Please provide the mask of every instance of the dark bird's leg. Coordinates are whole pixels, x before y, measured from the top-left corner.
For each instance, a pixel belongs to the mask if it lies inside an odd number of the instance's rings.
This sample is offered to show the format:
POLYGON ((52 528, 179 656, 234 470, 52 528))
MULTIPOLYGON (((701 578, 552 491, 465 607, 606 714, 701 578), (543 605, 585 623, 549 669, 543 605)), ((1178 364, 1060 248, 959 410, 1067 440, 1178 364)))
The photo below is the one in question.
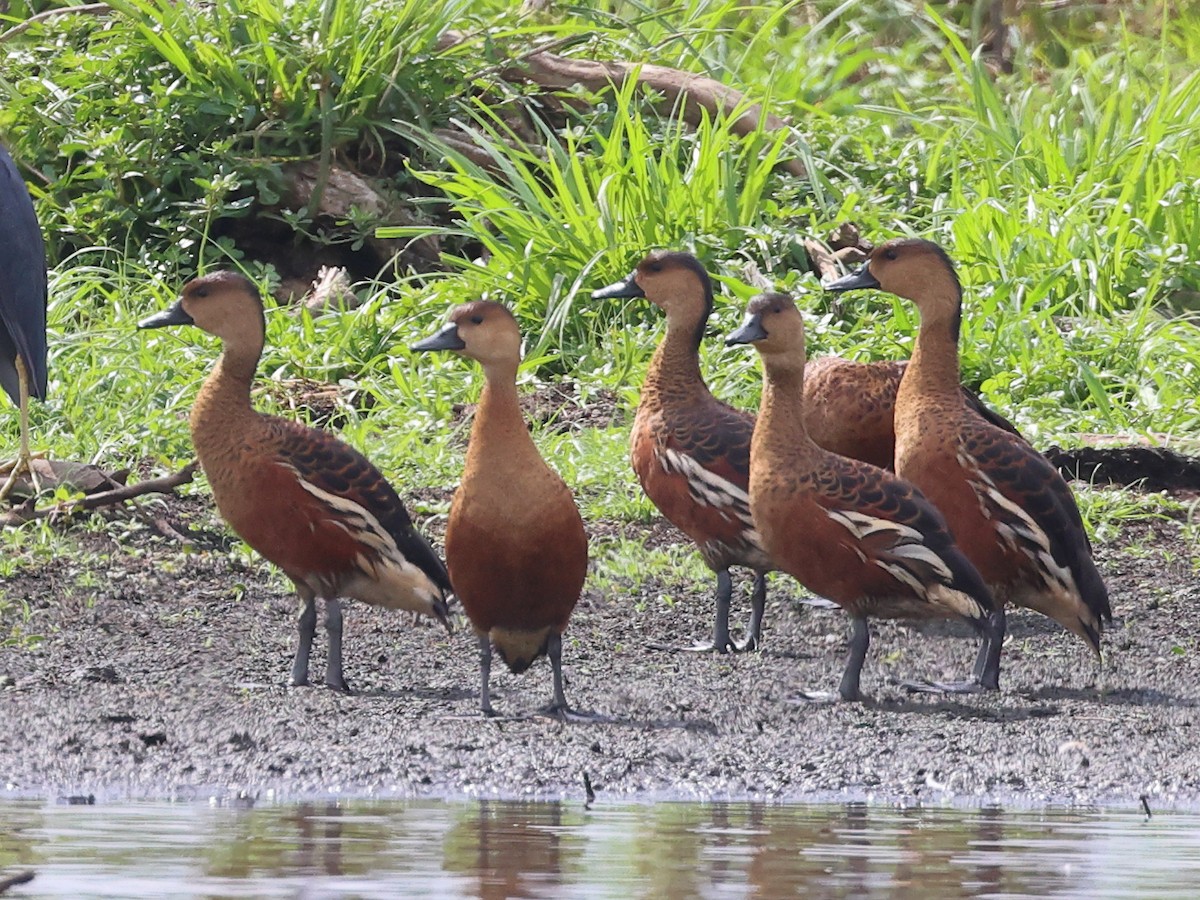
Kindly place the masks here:
POLYGON ((999 690, 1000 658, 1006 627, 1006 620, 1003 608, 999 608, 988 614, 986 622, 976 626, 982 635, 982 641, 973 668, 971 678, 963 681, 942 682, 919 679, 889 679, 892 683, 915 693, 942 693, 965 694, 999 690))
POLYGON ((751 602, 751 617, 747 629, 747 636, 743 643, 735 648, 740 652, 753 651, 760 648, 762 620, 764 616, 767 586, 765 572, 756 572, 751 602))
POLYGON ((865 617, 852 617, 850 649, 837 694, 825 691, 817 692, 801 692, 795 699, 802 701, 826 703, 835 702, 839 699, 849 702, 861 700, 860 687, 861 670, 869 647, 870 637, 868 624, 865 617))
POLYGON ((27 371, 22 356, 18 353, 15 358, 15 367, 18 375, 19 389, 20 445, 17 459, 13 463, 7 479, 0 489, 0 502, 7 498, 20 474, 28 472, 31 480, 34 496, 41 491, 37 477, 30 464, 32 458, 29 439, 29 392, 27 371))
POLYGON ((298 620, 299 641, 292 669, 291 683, 296 686, 305 686, 309 684, 308 677, 309 658, 316 625, 317 614, 314 594, 306 588, 297 586, 297 594, 300 601, 300 610, 298 620))
POLYGON ((985 691, 999 691, 1000 663, 1002 647, 1006 631, 1006 613, 1001 605, 989 615, 983 641, 978 654, 974 670, 975 679, 985 691))
POLYGON ((546 652, 551 664, 553 676, 553 700, 550 706, 544 709, 543 713, 565 722, 583 722, 592 721, 596 718, 589 714, 573 710, 568 706, 564 691, 562 667, 562 647, 561 634, 551 633, 547 641, 546 652))
POLYGON ((489 717, 497 715, 490 701, 490 676, 492 653, 490 638, 488 634, 484 633, 478 636, 478 641, 481 677, 480 700, 480 706, 484 715, 489 717))
POLYGON ((338 598, 331 598, 326 601, 325 625, 328 641, 328 652, 325 682, 328 687, 346 693, 350 693, 350 689, 344 677, 342 648, 343 620, 342 604, 338 598))

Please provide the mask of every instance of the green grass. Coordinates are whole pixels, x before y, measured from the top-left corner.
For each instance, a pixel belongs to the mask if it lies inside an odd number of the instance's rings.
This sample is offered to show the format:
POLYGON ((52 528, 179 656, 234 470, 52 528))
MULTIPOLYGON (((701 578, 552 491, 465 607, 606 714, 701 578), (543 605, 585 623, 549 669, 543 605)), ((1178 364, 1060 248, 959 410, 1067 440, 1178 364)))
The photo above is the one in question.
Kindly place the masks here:
MULTIPOLYGON (((271 307, 261 378, 335 381, 374 402, 348 412, 343 437, 366 451, 401 487, 455 484, 465 436, 452 408, 478 396, 480 372, 449 355, 410 355, 406 346, 436 328, 451 305, 481 296, 503 301, 516 311, 528 340, 524 387, 569 377, 586 393, 611 390, 629 412, 663 322, 649 303, 591 301, 589 291, 624 275, 649 248, 665 246, 695 251, 718 281, 713 336, 732 329, 755 288, 751 272, 796 293, 808 320, 811 350, 867 360, 907 357, 916 323, 912 308, 883 296, 828 297, 805 272, 800 240, 850 218, 872 239, 919 233, 947 246, 967 287, 962 349, 963 377, 1040 445, 1078 443, 1081 433, 1141 435, 1187 443, 1198 437, 1200 202, 1200 19, 1195 5, 1027 11, 1015 26, 1014 73, 998 75, 976 48, 982 27, 968 4, 858 3, 615 0, 522 15, 517 3, 219 0, 209 5, 122 0, 111 17, 69 17, 40 24, 0 47, 0 130, 33 182, 54 265, 50 307, 51 401, 32 410, 37 444, 56 457, 95 461, 114 468, 150 460, 161 469, 190 459, 185 413, 217 350, 200 332, 137 333, 136 320, 170 302, 184 279, 202 268, 236 264, 270 288, 280 275, 231 241, 231 222, 264 212, 299 234, 352 247, 383 225, 395 236, 439 235, 444 252, 440 271, 391 271, 356 286, 366 305, 313 319, 271 307), (559 114, 497 78, 502 63, 549 40, 562 54, 638 60, 710 74, 791 121, 789 131, 735 136, 722 116, 692 127, 659 112, 645 89, 569 93, 559 114), (308 209, 277 205, 288 165, 314 159, 324 173, 333 162, 372 177, 431 224, 413 227, 356 215, 332 230, 308 209), (489 159, 484 167, 447 148, 433 131, 453 122, 469 132, 489 159), (809 180, 783 173, 774 163, 798 151, 811 169, 809 180), (539 136, 532 147, 515 140, 514 115, 539 136), (451 27, 467 38, 448 49, 437 38, 451 27)), ((578 491, 585 516, 637 523, 653 515, 628 471, 625 425, 577 432, 538 426, 534 437, 578 491)), ((716 394, 746 408, 756 405, 760 380, 754 355, 712 341, 703 347, 702 364, 716 394)), ((1083 490, 1084 504, 1102 539, 1122 522, 1157 513, 1156 500, 1083 490)), ((35 564, 58 532, 34 525, 13 535, 8 567, 35 564)), ((629 549, 617 547, 603 577, 618 578, 629 549)), ((5 416, 0 431, 15 445, 16 416, 5 416)))

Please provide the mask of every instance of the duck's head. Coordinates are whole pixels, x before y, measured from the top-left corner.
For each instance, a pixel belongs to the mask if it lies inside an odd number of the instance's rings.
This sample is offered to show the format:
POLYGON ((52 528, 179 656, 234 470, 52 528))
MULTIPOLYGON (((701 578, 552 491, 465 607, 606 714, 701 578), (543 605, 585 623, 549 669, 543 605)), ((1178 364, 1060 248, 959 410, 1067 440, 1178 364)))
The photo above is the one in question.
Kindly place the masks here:
POLYGON ((155 328, 178 325, 194 325, 220 338, 225 344, 242 342, 251 337, 260 342, 265 329, 264 315, 261 297, 255 284, 243 275, 229 271, 218 271, 189 281, 184 285, 179 300, 170 308, 139 322, 138 328, 155 328))
POLYGON ((510 311, 498 302, 479 300, 457 306, 451 312, 447 324, 435 334, 412 345, 411 351, 449 350, 478 361, 486 367, 502 365, 516 370, 521 354, 521 338, 518 324, 510 311))
POLYGON ((593 299, 645 297, 665 312, 669 320, 673 318, 706 321, 713 308, 713 291, 711 279, 698 259, 689 253, 676 251, 656 250, 645 257, 627 278, 592 292, 593 299))
POLYGON ((803 366, 805 350, 805 343, 803 319, 791 296, 787 294, 770 292, 755 296, 749 303, 741 326, 726 337, 726 345, 753 344, 766 361, 781 364, 796 362, 803 366))
POLYGON ((825 284, 825 290, 840 292, 868 288, 879 289, 913 301, 917 305, 923 320, 938 318, 953 321, 955 337, 962 293, 952 261, 940 246, 930 241, 914 238, 897 238, 886 242, 875 248, 858 271, 825 284))

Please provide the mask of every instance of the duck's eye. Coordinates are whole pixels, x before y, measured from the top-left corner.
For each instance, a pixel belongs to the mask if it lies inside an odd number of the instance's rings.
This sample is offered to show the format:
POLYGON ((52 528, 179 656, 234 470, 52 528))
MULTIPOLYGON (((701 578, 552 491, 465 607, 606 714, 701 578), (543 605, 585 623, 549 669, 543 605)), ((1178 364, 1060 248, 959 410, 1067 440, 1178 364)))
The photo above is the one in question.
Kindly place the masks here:
POLYGON ((652 272, 657 273, 662 271, 662 264, 658 262, 654 262, 648 264, 647 268, 652 272))
POLYGON ((885 251, 884 256, 889 260, 897 260, 897 252, 893 249, 889 249, 885 251))
POLYGON ((480 314, 476 314, 471 317, 471 323, 478 325, 483 323, 484 317, 480 314))
POLYGON ((195 295, 202 298, 208 296, 208 289, 205 287, 200 287, 195 290, 195 295))

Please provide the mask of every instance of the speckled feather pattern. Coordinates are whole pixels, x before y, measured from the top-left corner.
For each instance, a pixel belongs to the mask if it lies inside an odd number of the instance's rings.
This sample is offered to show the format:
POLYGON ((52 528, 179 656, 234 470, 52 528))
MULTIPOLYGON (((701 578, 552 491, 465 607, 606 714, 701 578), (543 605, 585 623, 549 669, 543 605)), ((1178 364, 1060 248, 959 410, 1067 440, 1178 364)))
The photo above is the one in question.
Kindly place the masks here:
POLYGON ((926 618, 958 615, 980 621, 992 605, 988 592, 976 572, 955 545, 941 514, 916 488, 876 467, 830 453, 814 445, 804 448, 771 448, 765 439, 756 445, 755 470, 751 485, 752 504, 766 547, 780 567, 811 589, 839 603, 853 614, 890 618, 926 618))

